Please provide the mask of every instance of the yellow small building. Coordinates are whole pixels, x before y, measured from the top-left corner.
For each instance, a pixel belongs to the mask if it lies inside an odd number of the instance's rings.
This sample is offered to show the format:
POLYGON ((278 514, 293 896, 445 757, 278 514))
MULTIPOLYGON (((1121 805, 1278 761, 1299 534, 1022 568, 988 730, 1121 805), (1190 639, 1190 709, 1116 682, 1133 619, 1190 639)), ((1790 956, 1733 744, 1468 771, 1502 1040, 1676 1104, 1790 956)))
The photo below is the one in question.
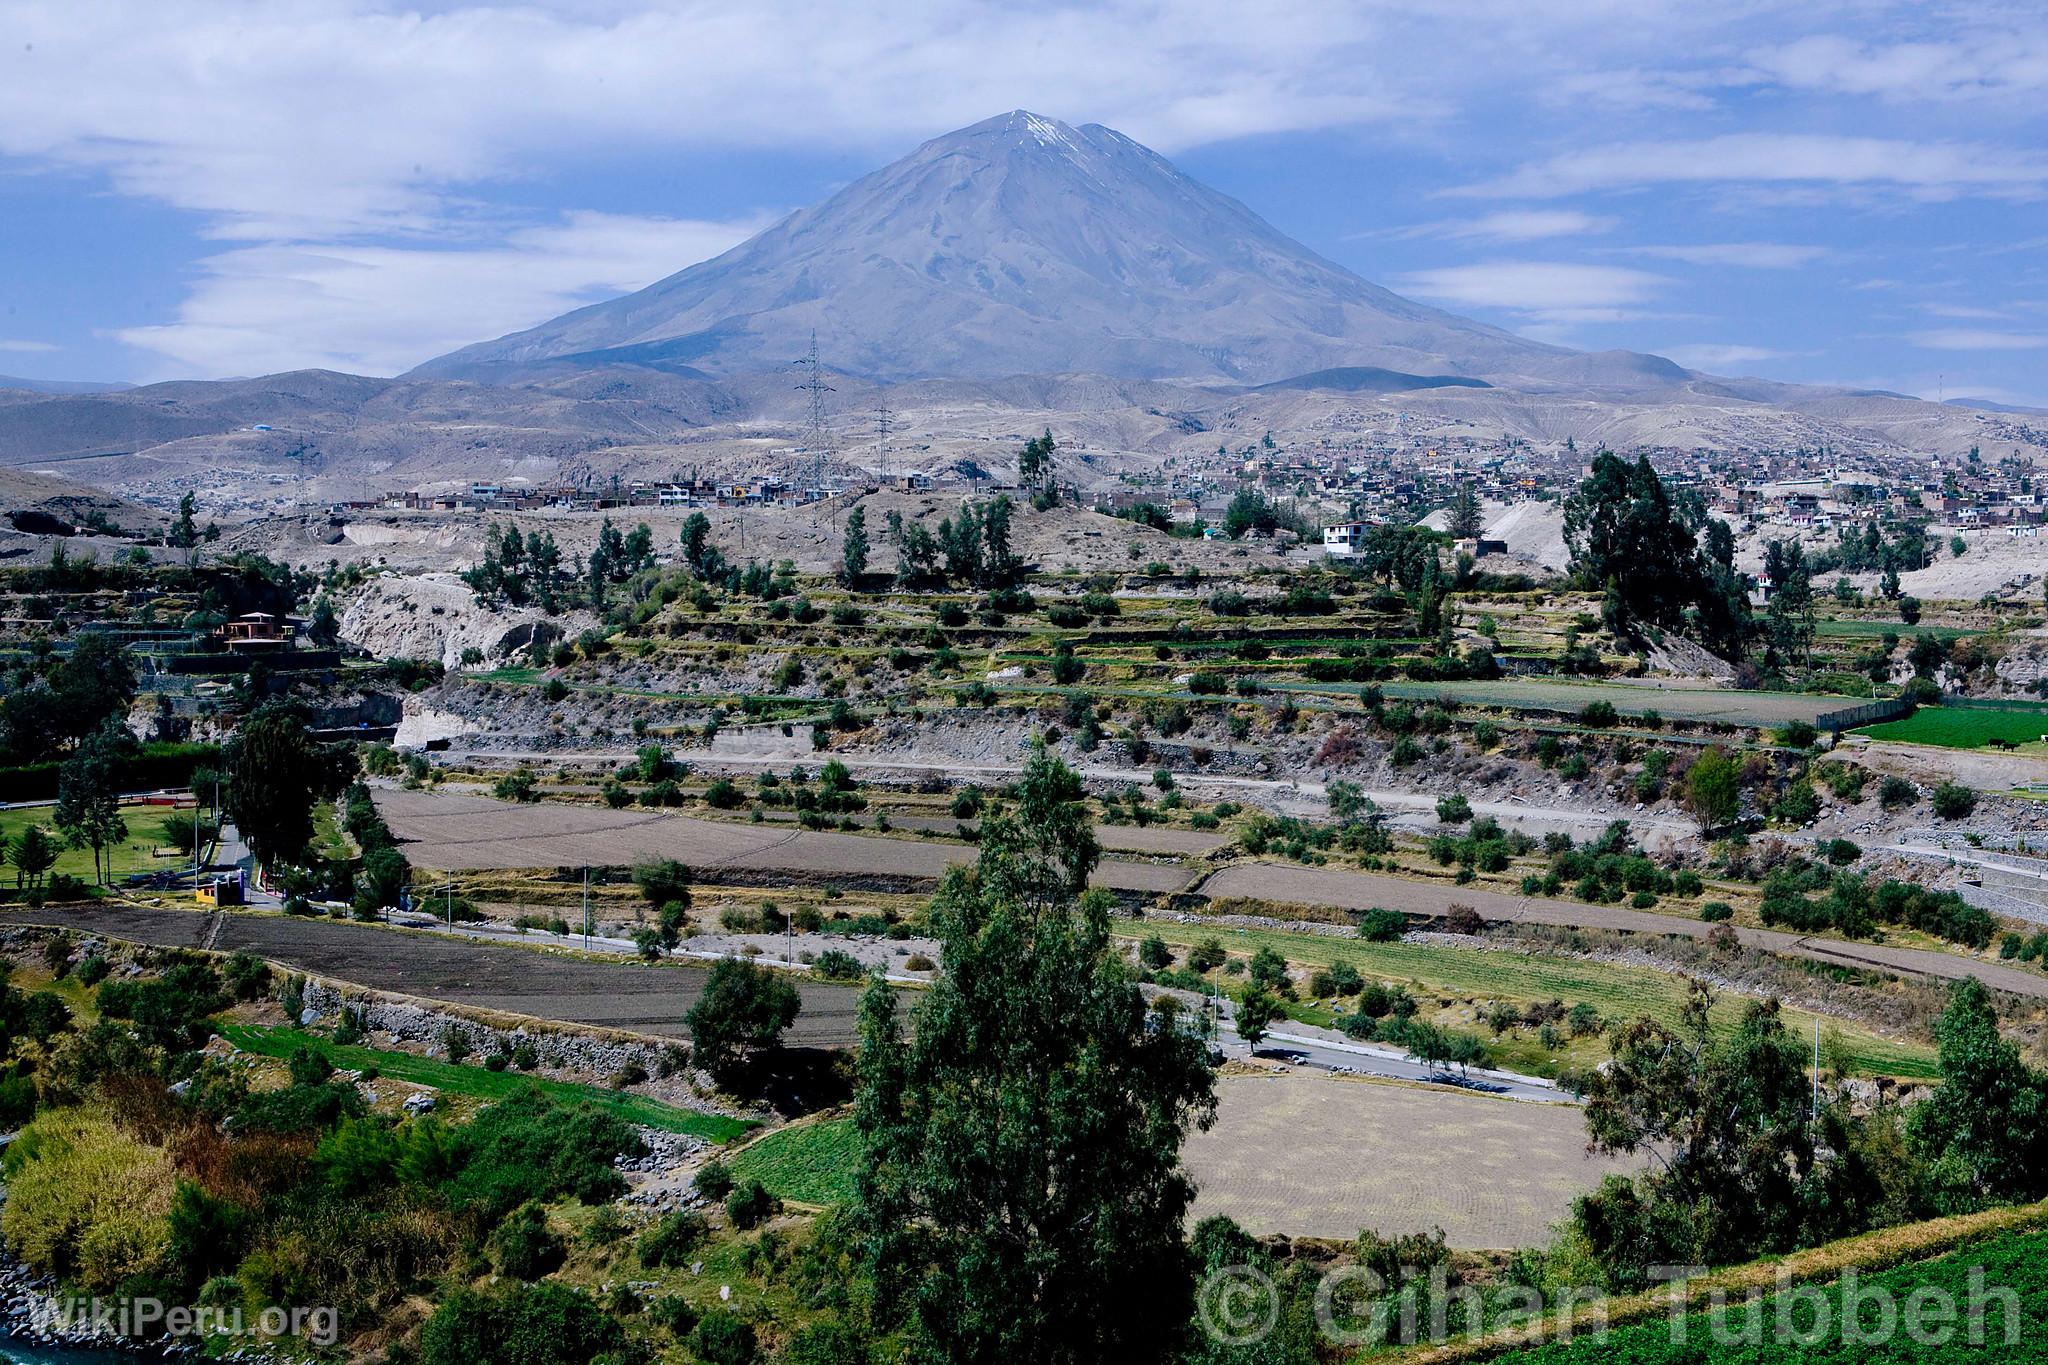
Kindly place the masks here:
POLYGON ((244 904, 244 895, 241 880, 237 877, 223 877, 204 882, 197 887, 196 896, 199 903, 216 906, 238 906, 244 904))

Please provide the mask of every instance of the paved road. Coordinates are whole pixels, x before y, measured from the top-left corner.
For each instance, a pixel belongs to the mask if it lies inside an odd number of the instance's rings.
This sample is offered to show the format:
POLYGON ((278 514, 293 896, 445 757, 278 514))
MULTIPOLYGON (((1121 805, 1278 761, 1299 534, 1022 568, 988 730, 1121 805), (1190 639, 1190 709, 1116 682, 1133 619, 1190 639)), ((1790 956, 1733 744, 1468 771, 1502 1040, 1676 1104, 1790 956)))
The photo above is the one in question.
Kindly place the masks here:
MULTIPOLYGON (((1222 868, 1197 888, 1209 897, 1238 896, 1279 902, 1357 910, 1382 907, 1420 916, 1442 916, 1452 904, 1469 905, 1488 922, 1596 928, 1649 934, 1703 937, 1713 927, 1700 921, 1618 907, 1524 897, 1470 888, 1446 887, 1377 874, 1266 863, 1238 863, 1222 868)), ((1775 930, 1740 928, 1735 932, 1749 946, 1813 960, 1949 980, 1977 976, 1988 987, 2048 1000, 2048 976, 2004 964, 1931 950, 1814 938, 1775 930)))
MULTIPOLYGON (((165 947, 208 946, 220 951, 248 950, 294 969, 374 989, 542 1018, 676 1037, 687 1036, 681 1018, 701 993, 705 972, 691 965, 593 961, 539 950, 348 922, 244 913, 219 914, 107 903, 78 908, 0 906, 0 923, 53 925, 165 947)), ((856 1039, 856 988, 801 980, 802 1011, 787 1037, 798 1045, 847 1046, 856 1039)))

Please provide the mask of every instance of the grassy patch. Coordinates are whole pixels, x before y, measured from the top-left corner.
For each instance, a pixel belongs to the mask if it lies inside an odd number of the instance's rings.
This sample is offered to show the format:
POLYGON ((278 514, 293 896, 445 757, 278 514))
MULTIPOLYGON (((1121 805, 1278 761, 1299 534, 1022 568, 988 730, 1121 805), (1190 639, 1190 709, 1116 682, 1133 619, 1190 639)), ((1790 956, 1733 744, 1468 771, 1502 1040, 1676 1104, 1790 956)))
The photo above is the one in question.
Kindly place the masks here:
MULTIPOLYGON (((130 837, 104 851, 111 867, 110 880, 117 883, 131 874, 191 870, 190 857, 154 858, 151 851, 162 845, 163 821, 176 816, 189 821, 192 811, 176 812, 170 806, 122 806, 121 813, 130 837)), ((89 882, 93 877, 93 857, 91 849, 69 849, 54 824, 54 806, 33 806, 0 811, 0 838, 10 843, 32 825, 40 825, 63 849, 51 872, 69 874, 89 882)))
POLYGON ((1963 749, 1981 748, 1995 740, 2014 745, 2038 743, 2048 732, 2048 709, 1988 709, 1942 706, 1923 706, 1908 716, 1864 728, 1861 732, 1875 739, 1963 749))
MULTIPOLYGON (((1768 1360, 1775 1365, 1851 1365, 1859 1362, 1916 1360, 2039 1361, 2048 1335, 2048 1232, 2012 1232, 1943 1257, 1860 1277, 1856 1305, 1867 1305, 1875 1291, 1888 1291, 1893 1308, 1900 1309, 1920 1290, 1934 1290, 1960 1310, 1955 1320, 1927 1319, 1937 1332, 1950 1332, 1947 1345, 1917 1344, 1901 1329, 1882 1345, 1844 1341, 1844 1287, 1839 1283, 1820 1293, 1827 1309, 1818 1316, 1810 1299, 1794 1313, 1792 1295, 1770 1295, 1754 1306, 1737 1298, 1724 1315, 1695 1314, 1684 1319, 1682 1336, 1668 1318, 1658 1317, 1625 1326, 1605 1337, 1514 1352, 1496 1359, 1527 1365, 1674 1365, 1712 1359, 1768 1360), (1973 1275, 1980 1275, 1987 1297, 1981 1346, 1971 1346, 1967 1317, 1973 1275), (2014 1290, 2018 1303, 2013 1344, 2007 1345, 2006 1308, 1987 1298, 1992 1287, 2014 1290), (1778 1337, 1780 1325, 1797 1334, 1814 1325, 1813 1341, 1778 1337), (1717 1344, 1717 1325, 1727 1344, 1717 1344)), ((1861 1332, 1871 1332, 1878 1324, 1878 1309, 1864 1306, 1861 1332)))
POLYGON ((287 1058, 303 1046, 314 1050, 338 1068, 359 1070, 374 1066, 383 1076, 494 1102, 530 1084, 565 1102, 587 1101, 632 1123, 724 1143, 754 1127, 750 1122, 680 1108, 643 1096, 616 1092, 603 1088, 535 1077, 509 1070, 498 1072, 403 1052, 341 1045, 296 1028, 222 1023, 216 1031, 243 1051, 274 1058, 287 1058))
MULTIPOLYGON (((1333 936, 1196 924, 1123 921, 1117 932, 1132 939, 1156 934, 1171 945, 1188 946, 1214 936, 1234 955, 1245 956, 1269 946, 1293 963, 1324 967, 1346 960, 1368 977, 1405 985, 1418 997, 1494 999, 1523 1003, 1561 999, 1567 1006, 1589 1002, 1610 1022, 1646 1016, 1675 1027, 1686 995, 1680 974, 1577 960, 1399 942, 1381 943, 1333 936)), ((1843 1059, 1854 1072, 1925 1080, 1937 1076, 1932 1047, 1883 1039, 1835 1019, 1825 1019, 1822 1032, 1838 1034, 1843 1059)), ((1815 1016, 1787 1006, 1786 1025, 1801 1037, 1808 1036, 1815 1016)), ((1739 996, 1723 995, 1716 1018, 1732 1024, 1741 1004, 1739 996)))
POLYGON ((763 1136, 735 1153, 729 1165, 739 1179, 757 1178, 779 1197, 808 1204, 827 1205, 851 1200, 858 1153, 858 1136, 849 1117, 798 1124, 763 1136))

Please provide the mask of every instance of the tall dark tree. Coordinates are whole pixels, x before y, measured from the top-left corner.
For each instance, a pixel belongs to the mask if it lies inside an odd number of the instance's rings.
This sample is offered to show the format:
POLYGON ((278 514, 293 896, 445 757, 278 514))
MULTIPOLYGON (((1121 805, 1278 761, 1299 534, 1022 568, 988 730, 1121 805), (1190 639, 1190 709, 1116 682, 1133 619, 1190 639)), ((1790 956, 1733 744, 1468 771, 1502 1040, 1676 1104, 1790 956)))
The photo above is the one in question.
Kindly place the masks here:
POLYGON ((1957 983, 1936 1029, 1942 1085, 1911 1113, 1911 1133, 1928 1162, 1936 1202, 1947 1212, 1961 1211, 1995 1199, 2033 1199, 2048 1191, 2048 1077, 2025 1065, 2016 1046, 2002 1039, 1990 994, 1976 978, 1957 983))
POLYGON ((1639 1283, 1650 1263, 1722 1264, 1798 1243, 1802 1222, 1802 1185, 1816 1161, 1810 1109, 1812 1090, 1800 1044, 1786 1031, 1777 1000, 1748 1002, 1733 1034, 1716 1040, 1709 1020, 1714 997, 1704 983, 1694 982, 1676 1031, 1643 1017, 1613 1033, 1610 1064, 1587 1078, 1585 1122, 1593 1151, 1647 1156, 1649 1169, 1635 1178, 1613 1176, 1576 1205, 1576 1217, 1594 1253, 1618 1284, 1639 1283))
POLYGON ((1696 631, 1710 648, 1739 657, 1751 628, 1746 593, 1732 566, 1732 535, 1706 517, 1704 505, 1695 495, 1674 499, 1645 456, 1632 465, 1608 450, 1595 455, 1589 476, 1565 502, 1565 533, 1574 577, 1582 588, 1607 593, 1609 623, 1624 631, 1637 623, 1696 631), (1708 543, 1704 555, 1698 542, 1704 533, 1708 543))
POLYGON ((849 586, 857 586, 867 571, 870 548, 864 507, 856 505, 848 515, 843 538, 840 574, 841 581, 849 586))
POLYGON ((932 907, 943 946, 942 974, 924 999, 908 1044, 892 991, 877 979, 863 993, 856 1125, 862 1143, 855 1216, 878 1321, 905 1325, 910 1360, 995 1365, 1170 1360, 1178 1355, 1192 1302, 1192 1268, 1182 1244, 1182 1222, 1194 1192, 1178 1155, 1187 1131, 1214 1119, 1213 1084, 1199 1040, 1175 1028, 1151 1026, 1143 997, 1110 937, 1106 903, 1073 898, 1098 856, 1073 773, 1041 750, 1028 763, 1014 811, 986 819, 978 866, 950 873, 932 907))
POLYGON ((782 1033, 798 1016, 801 1000, 795 988, 783 974, 740 957, 726 957, 714 964, 706 981, 704 993, 686 1015, 696 1062, 722 1083, 733 1083, 744 1077, 749 1066, 778 1045, 782 1033))
POLYGON ((105 880, 105 849, 127 838, 127 828, 119 809, 120 779, 125 761, 135 749, 133 737, 117 719, 109 717, 101 727, 79 744, 60 769, 53 821, 73 847, 93 849, 95 881, 105 880))
POLYGON ((1460 485, 1450 505, 1448 527, 1452 536, 1459 539, 1473 539, 1479 536, 1483 528, 1483 514, 1480 500, 1473 485, 1467 482, 1460 485))
POLYGON ((317 801, 335 796, 353 776, 356 761, 351 749, 321 744, 310 737, 306 712, 294 703, 272 700, 253 710, 224 748, 224 761, 229 777, 226 803, 229 816, 260 865, 268 867, 301 859, 314 833, 312 813, 317 801))

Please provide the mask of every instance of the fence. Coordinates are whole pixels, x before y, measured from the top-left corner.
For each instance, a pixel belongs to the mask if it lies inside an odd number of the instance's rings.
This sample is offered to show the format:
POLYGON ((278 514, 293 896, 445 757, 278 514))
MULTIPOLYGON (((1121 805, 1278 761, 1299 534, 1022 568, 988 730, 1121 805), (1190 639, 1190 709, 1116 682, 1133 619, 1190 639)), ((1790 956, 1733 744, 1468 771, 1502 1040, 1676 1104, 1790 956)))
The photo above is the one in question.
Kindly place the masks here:
POLYGON ((1844 730, 1900 718, 1913 712, 1915 704, 1902 698, 1894 698, 1856 707, 1821 714, 1815 717, 1814 724, 1817 729, 1838 733, 1844 730))

